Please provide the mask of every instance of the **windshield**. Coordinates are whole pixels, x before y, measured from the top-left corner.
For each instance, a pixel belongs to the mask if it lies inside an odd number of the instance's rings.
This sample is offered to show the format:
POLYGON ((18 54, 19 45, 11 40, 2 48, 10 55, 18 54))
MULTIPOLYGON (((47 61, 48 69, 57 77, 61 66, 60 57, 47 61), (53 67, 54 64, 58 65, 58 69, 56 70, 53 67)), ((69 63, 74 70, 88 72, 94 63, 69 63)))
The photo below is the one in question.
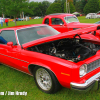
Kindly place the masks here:
POLYGON ((39 26, 37 27, 32 27, 23 29, 17 30, 17 34, 19 43, 21 45, 28 42, 36 40, 42 38, 51 36, 59 34, 60 33, 51 27, 49 26, 39 26))
POLYGON ((76 18, 78 17, 72 16, 67 16, 64 18, 67 23, 75 22, 79 22, 80 21, 76 18))

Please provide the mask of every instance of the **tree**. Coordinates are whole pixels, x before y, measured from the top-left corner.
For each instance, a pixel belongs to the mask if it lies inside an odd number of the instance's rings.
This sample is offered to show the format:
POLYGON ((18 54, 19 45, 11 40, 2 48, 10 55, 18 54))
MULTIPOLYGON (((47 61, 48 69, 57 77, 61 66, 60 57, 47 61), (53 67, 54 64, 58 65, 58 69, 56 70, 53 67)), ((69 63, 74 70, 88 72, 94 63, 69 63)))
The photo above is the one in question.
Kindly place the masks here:
POLYGON ((59 13, 63 12, 62 11, 61 7, 61 3, 52 3, 48 8, 46 12, 46 14, 59 13))
POLYGON ((83 10, 87 2, 87 0, 81 0, 81 8, 83 14, 83 10))
POLYGON ((75 5, 76 4, 76 0, 73 0, 73 4, 75 5))
POLYGON ((81 1, 79 1, 75 3, 75 7, 77 12, 82 12, 82 5, 81 1))
POLYGON ((62 10, 63 13, 64 11, 64 5, 66 1, 67 0, 62 0, 61 4, 62 10))
POLYGON ((42 5, 38 7, 41 9, 42 15, 42 16, 46 15, 46 11, 50 5, 51 3, 47 1, 43 1, 43 3, 42 1, 40 5, 42 5))
POLYGON ((88 0, 80 0, 82 1, 77 1, 75 4, 76 11, 79 12, 83 13, 84 6, 86 5, 87 1, 88 0))
POLYGON ((32 10, 32 13, 30 13, 30 16, 45 16, 47 8, 50 6, 51 2, 46 1, 40 2, 35 2, 33 1, 29 3, 29 9, 32 10))
POLYGON ((54 3, 61 3, 63 1, 61 0, 55 0, 54 3))
POLYGON ((0 6, 1 4, 0 8, 1 7, 0 9, 2 9, 2 13, 7 14, 5 15, 13 16, 15 21, 15 25, 18 25, 16 23, 16 19, 19 14, 20 16, 20 12, 21 14, 24 10, 24 12, 28 12, 29 11, 28 8, 28 4, 27 0, 0 0, 0 6), (27 8, 27 9, 26 10, 26 8, 27 8))
POLYGON ((100 8, 100 0, 98 0, 99 4, 99 10, 100 8))
POLYGON ((98 0, 89 0, 87 4, 85 6, 83 10, 85 14, 92 13, 97 13, 95 12, 99 11, 99 4, 98 0))

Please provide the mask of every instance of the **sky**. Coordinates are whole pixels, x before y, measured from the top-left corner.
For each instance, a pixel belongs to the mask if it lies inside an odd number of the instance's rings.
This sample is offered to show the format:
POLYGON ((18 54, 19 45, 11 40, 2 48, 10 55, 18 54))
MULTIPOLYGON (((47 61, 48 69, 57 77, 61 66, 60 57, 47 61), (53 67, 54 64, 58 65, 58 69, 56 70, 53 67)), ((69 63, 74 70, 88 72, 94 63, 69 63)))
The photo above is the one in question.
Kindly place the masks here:
POLYGON ((36 2, 40 2, 45 1, 54 2, 54 0, 30 0, 30 3, 32 1, 36 2))

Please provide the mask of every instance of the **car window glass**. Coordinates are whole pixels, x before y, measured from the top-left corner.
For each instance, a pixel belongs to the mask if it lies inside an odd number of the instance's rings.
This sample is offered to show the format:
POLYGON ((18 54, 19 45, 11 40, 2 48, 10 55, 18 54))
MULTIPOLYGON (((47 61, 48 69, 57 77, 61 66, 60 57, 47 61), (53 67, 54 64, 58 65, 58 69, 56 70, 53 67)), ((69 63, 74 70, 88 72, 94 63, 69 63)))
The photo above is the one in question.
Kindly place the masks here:
POLYGON ((57 25, 64 24, 62 20, 59 18, 53 18, 51 19, 52 25, 57 25))
POLYGON ((2 31, 0 35, 0 37, 1 37, 7 41, 7 42, 11 42, 12 41, 14 45, 18 42, 16 42, 15 34, 13 30, 4 30, 6 31, 2 31))
POLYGON ((49 18, 45 19, 45 23, 44 21, 45 24, 49 24, 49 18))
POLYGON ((38 39, 47 37, 55 35, 58 35, 60 33, 58 31, 51 27, 46 25, 47 26, 43 26, 33 27, 23 29, 17 30, 17 34, 19 43, 21 45, 25 43, 33 41, 38 39))

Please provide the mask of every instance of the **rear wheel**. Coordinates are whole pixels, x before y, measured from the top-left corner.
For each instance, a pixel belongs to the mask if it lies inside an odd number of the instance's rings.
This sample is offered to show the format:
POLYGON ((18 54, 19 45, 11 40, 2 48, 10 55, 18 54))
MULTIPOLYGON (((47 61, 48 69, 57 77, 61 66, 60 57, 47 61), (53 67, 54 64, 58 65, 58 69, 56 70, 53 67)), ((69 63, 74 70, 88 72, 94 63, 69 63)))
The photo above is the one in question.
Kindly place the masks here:
POLYGON ((40 90, 41 89, 43 92, 47 93, 51 93, 49 94, 57 92, 61 87, 61 86, 58 81, 54 74, 49 70, 45 68, 41 67, 36 67, 34 71, 34 77, 36 84, 40 90))

